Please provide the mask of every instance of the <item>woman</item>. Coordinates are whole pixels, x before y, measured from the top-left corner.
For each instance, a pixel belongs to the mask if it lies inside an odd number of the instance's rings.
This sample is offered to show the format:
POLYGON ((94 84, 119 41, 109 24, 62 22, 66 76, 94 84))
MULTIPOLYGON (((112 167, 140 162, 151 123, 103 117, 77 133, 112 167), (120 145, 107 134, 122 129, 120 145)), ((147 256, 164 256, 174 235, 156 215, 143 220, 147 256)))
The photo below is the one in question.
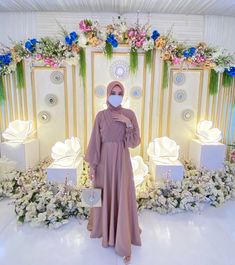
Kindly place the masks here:
POLYGON ((124 86, 118 81, 112 81, 107 88, 107 109, 99 111, 96 116, 89 144, 84 158, 89 164, 90 168, 89 175, 95 187, 102 188, 102 207, 97 207, 91 208, 87 228, 91 233, 90 238, 98 238, 102 237, 102 247, 114 246, 117 254, 123 257, 124 263, 129 263, 131 258, 131 244, 141 246, 140 234, 142 230, 139 226, 138 221, 135 188, 129 150, 128 147, 134 148, 140 144, 140 140, 139 128, 135 114, 132 110, 124 108, 121 105, 124 93, 124 86))

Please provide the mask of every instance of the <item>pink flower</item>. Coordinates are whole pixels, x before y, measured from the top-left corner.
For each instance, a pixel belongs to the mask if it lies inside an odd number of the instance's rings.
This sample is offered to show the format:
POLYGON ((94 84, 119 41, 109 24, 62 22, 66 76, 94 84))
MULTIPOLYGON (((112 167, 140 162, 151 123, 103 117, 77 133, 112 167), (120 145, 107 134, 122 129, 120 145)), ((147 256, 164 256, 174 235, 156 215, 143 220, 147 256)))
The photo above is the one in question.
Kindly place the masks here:
POLYGON ((139 47, 141 47, 142 43, 140 42, 136 42, 136 46, 139 47))
POLYGON ((128 36, 131 37, 134 35, 134 31, 132 30, 128 32, 128 36))
POLYGON ((91 31, 91 26, 86 24, 87 23, 83 20, 81 21, 80 21, 79 25, 81 30, 84 32, 88 32, 91 31))
POLYGON ((180 63, 180 58, 174 57, 173 58, 172 62, 175 66, 176 65, 180 63))
POLYGON ((38 60, 42 59, 42 55, 40 54, 36 54, 36 59, 38 60))

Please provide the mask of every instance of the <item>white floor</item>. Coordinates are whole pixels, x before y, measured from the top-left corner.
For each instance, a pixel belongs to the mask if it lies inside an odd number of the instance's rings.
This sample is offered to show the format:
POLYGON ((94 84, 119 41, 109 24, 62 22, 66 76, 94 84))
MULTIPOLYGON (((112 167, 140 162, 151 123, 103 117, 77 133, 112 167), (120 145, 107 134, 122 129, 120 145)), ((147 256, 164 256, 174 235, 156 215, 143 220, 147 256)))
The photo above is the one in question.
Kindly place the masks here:
MULTIPOLYGON (((142 241, 142 247, 132 246, 132 260, 131 264, 136 265, 235 265, 235 201, 231 201, 219 208, 207 207, 200 214, 190 213, 186 213, 165 216, 149 211, 145 210, 140 214, 139 219, 140 225, 143 230, 141 235, 142 241)), ((123 264, 122 258, 116 255, 113 248, 103 248, 101 245, 101 239, 90 239, 86 226, 87 221, 82 221, 81 224, 74 218, 66 225, 56 230, 51 230, 44 228, 33 228, 26 224, 22 226, 17 226, 13 205, 8 205, 10 201, 7 199, 0 202, 0 265, 7 265, 84 265, 118 265, 123 264)))

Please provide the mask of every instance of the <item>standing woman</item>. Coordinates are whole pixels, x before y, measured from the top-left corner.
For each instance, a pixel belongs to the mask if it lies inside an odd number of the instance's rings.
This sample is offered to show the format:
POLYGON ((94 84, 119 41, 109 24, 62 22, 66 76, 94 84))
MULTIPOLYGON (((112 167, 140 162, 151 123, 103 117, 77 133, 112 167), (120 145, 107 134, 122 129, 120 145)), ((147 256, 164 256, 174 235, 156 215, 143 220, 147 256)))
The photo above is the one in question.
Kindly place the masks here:
POLYGON ((139 128, 135 114, 132 110, 124 108, 121 105, 124 93, 124 86, 118 81, 113 81, 108 84, 107 91, 107 109, 99 111, 96 116, 89 143, 85 155, 84 160, 88 162, 90 167, 89 176, 96 188, 102 188, 102 207, 97 207, 91 208, 87 228, 90 232, 90 238, 98 238, 102 237, 102 247, 114 246, 115 251, 118 255, 122 256, 125 264, 129 263, 131 256, 131 244, 141 247, 141 240, 140 236, 141 230, 138 223, 137 206, 134 181, 131 161, 128 147, 134 148, 140 144, 140 137, 139 128))

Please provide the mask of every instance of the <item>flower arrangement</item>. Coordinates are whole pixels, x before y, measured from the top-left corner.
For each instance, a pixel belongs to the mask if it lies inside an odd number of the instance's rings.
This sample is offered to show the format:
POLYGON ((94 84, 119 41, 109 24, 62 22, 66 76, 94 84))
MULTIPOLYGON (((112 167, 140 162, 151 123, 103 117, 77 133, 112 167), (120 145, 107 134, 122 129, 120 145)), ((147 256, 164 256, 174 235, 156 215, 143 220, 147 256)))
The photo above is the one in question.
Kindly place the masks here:
POLYGON ((94 47, 102 49, 108 59, 112 58, 113 53, 113 49, 117 48, 119 44, 128 44, 130 51, 130 73, 136 74, 138 67, 138 50, 144 50, 146 63, 150 69, 152 62, 152 57, 154 49, 160 50, 163 62, 163 88, 167 88, 168 78, 168 69, 170 65, 177 65, 181 68, 191 66, 211 69, 210 82, 210 93, 213 94, 217 93, 218 83, 218 74, 223 73, 223 85, 226 87, 231 86, 235 71, 234 62, 234 55, 224 50, 216 48, 210 47, 205 43, 201 42, 194 46, 179 42, 173 38, 171 31, 164 35, 160 35, 157 30, 151 31, 151 26, 147 23, 142 26, 138 23, 134 25, 128 26, 126 22, 122 17, 118 17, 118 21, 108 25, 102 26, 96 21, 85 19, 79 22, 78 31, 73 31, 69 33, 63 30, 64 36, 64 42, 50 37, 41 38, 38 40, 34 38, 14 43, 12 48, 6 48, 0 50, 0 101, 4 102, 3 87, 4 84, 2 76, 16 71, 17 75, 17 85, 19 89, 25 87, 23 60, 27 60, 38 61, 49 67, 58 67, 64 63, 75 65, 79 64, 80 68, 79 73, 85 85, 86 68, 85 47, 94 47))
MULTIPOLYGON (((27 222, 34 226, 45 226, 51 228, 57 228, 67 223, 71 216, 78 217, 84 219, 88 218, 88 209, 80 206, 82 188, 89 187, 88 173, 89 167, 85 161, 82 176, 77 187, 69 186, 65 180, 64 184, 57 185, 45 180, 47 166, 52 162, 51 159, 45 159, 41 164, 36 167, 25 172, 20 172, 15 170, 7 172, 0 176, 0 199, 6 197, 10 197, 14 199, 15 211, 17 218, 19 224, 27 222)), ((160 183, 156 183, 149 173, 141 184, 136 187, 136 194, 138 205, 138 210, 147 209, 163 214, 170 214, 187 211, 202 211, 204 203, 217 207, 229 200, 235 197, 235 164, 226 163, 222 171, 208 171, 204 169, 197 170, 191 161, 184 161, 185 173, 184 178, 182 182, 173 181, 168 178, 160 183)))

